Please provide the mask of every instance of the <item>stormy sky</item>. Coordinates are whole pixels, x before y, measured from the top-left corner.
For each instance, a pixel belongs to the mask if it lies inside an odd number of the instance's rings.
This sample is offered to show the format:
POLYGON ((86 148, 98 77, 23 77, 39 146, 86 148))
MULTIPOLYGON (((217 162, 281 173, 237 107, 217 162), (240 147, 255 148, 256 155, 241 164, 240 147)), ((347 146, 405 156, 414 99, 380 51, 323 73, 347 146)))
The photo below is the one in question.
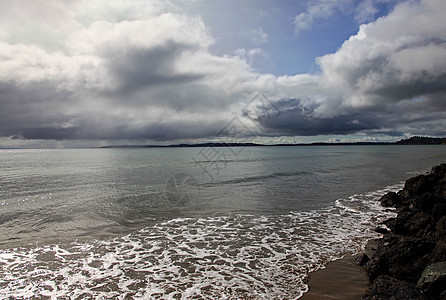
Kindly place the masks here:
POLYGON ((147 0, 121 1, 4 0, 0 2, 0 147, 35 145, 87 145, 129 143, 165 143, 214 141, 222 138, 222 129, 238 124, 237 141, 280 142, 392 140, 415 135, 446 136, 446 0, 389 0, 235 1, 200 0, 166 1, 147 0))

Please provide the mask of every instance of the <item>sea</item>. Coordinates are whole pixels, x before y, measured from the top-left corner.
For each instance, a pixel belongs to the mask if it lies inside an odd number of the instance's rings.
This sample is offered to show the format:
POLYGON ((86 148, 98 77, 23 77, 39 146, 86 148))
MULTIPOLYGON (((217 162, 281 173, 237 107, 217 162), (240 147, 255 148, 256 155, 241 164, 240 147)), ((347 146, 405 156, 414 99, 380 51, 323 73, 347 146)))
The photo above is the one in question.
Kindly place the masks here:
POLYGON ((368 240, 379 237, 374 230, 384 220, 395 215, 395 211, 380 206, 378 199, 387 192, 400 190, 408 178, 429 171, 431 167, 446 161, 446 146, 438 145, 342 145, 324 146, 153 148, 64 149, 0 149, 0 299, 298 299, 308 288, 308 274, 325 266, 328 262, 363 250, 368 240))

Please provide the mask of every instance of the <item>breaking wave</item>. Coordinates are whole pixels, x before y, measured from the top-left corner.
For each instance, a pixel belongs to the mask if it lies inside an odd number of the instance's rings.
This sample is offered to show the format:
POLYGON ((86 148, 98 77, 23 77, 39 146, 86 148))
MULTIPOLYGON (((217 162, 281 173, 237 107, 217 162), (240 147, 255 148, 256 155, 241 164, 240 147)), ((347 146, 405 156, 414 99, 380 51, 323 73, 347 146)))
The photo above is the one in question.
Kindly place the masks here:
POLYGON ((395 214, 392 210, 382 208, 377 199, 387 192, 402 189, 402 183, 371 193, 354 195, 347 199, 338 199, 332 206, 317 210, 277 215, 254 215, 232 214, 202 218, 176 218, 120 237, 81 243, 55 244, 0 250, 0 296, 19 299, 37 297, 52 299, 125 299, 129 298, 140 299, 297 299, 308 289, 307 284, 308 273, 323 267, 330 261, 362 250, 368 240, 379 236, 372 229, 383 220, 395 214))

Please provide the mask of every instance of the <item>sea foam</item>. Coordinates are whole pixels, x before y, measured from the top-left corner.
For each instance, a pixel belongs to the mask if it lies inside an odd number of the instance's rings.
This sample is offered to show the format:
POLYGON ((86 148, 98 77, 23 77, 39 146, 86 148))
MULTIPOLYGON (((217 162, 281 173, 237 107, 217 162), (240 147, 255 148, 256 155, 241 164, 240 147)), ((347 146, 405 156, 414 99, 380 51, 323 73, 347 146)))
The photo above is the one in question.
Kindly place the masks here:
POLYGON ((384 193, 401 189, 402 183, 371 193, 354 195, 347 199, 338 199, 332 206, 317 210, 276 215, 254 215, 234 214, 202 218, 175 218, 121 237, 82 243, 57 244, 0 250, 0 296, 18 298, 41 297, 51 299, 65 298, 76 299, 123 299, 127 297, 142 299, 295 299, 301 296, 308 289, 307 282, 308 273, 323 267, 330 261, 362 250, 369 239, 379 236, 372 229, 383 220, 395 214, 392 210, 383 209, 377 201, 384 193))

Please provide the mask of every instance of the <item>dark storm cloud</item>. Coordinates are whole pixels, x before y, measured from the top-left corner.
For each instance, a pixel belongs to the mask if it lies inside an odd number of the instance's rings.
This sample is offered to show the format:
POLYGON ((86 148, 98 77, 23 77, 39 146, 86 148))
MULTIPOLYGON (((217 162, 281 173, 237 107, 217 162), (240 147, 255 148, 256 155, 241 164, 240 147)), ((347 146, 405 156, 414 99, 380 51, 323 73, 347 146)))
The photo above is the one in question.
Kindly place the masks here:
MULTIPOLYGON (((317 59, 322 71, 319 83, 315 85, 315 94, 312 99, 295 103, 292 110, 286 101, 276 103, 284 112, 281 116, 267 124, 267 128, 275 128, 277 132, 283 129, 299 135, 334 134, 345 134, 359 132, 398 132, 429 135, 434 134, 444 135, 446 131, 446 58, 446 23, 442 20, 446 10, 446 1, 422 1, 418 3, 405 2, 400 5, 388 16, 366 25, 362 25, 358 33, 345 42, 337 52, 317 59)), ((306 99, 304 94, 295 98, 306 99)))
POLYGON ((200 119, 175 120, 169 114, 176 115, 179 111, 163 109, 163 117, 168 121, 162 121, 147 113, 147 119, 140 123, 140 118, 136 119, 118 113, 114 114, 107 111, 101 102, 99 106, 99 111, 92 107, 93 101, 82 101, 78 99, 78 94, 53 88, 58 85, 53 82, 39 82, 38 84, 22 86, 16 82, 0 83, 0 96, 2 108, 0 112, 0 136, 18 139, 52 139, 59 140, 82 139, 91 140, 100 139, 144 139, 165 140, 183 138, 197 138, 215 135, 224 126, 226 121, 215 118, 211 121, 200 119))
POLYGON ((116 139, 121 139, 124 137, 129 140, 142 140, 147 139, 161 141, 165 141, 186 138, 197 138, 214 136, 224 124, 223 122, 214 121, 207 124, 202 121, 192 121, 188 120, 182 121, 171 121, 167 123, 157 122, 148 122, 145 124, 136 126, 132 124, 126 123, 115 124, 111 127, 112 121, 108 120, 104 121, 101 123, 92 121, 92 119, 87 119, 82 125, 83 127, 80 135, 77 131, 77 136, 73 136, 70 138, 83 139, 88 139, 92 140, 99 139, 107 139, 111 140, 116 139), (91 128, 97 129, 92 131, 91 128))
POLYGON ((68 128, 46 127, 39 127, 27 128, 25 127, 20 129, 20 137, 23 139, 50 139, 59 140, 70 139, 79 136, 76 134, 79 128, 68 128))
MULTIPOLYGON (((369 132, 377 134, 384 134, 400 136, 409 131, 415 134, 422 134, 428 132, 432 135, 445 135, 444 124, 442 120, 446 119, 446 112, 433 110, 428 113, 423 100, 419 100, 417 104, 409 102, 404 104, 398 103, 393 105, 389 105, 386 110, 380 109, 375 111, 371 109, 367 110, 345 111, 343 115, 338 115, 331 117, 316 117, 314 112, 317 107, 309 108, 298 99, 289 99, 275 102, 281 113, 275 117, 267 118, 262 118, 262 124, 265 128, 265 133, 271 135, 278 135, 280 134, 306 136, 335 134, 340 135, 354 134, 360 132, 369 132), (392 127, 394 130, 387 130, 392 127)), ((268 116, 273 116, 275 111, 271 108, 268 116)))
MULTIPOLYGON (((394 85, 390 84, 387 85, 368 92, 368 94, 378 96, 384 99, 394 99, 395 101, 408 99, 415 98, 421 96, 426 96, 430 98, 434 95, 440 95, 444 98, 446 91, 445 92, 446 82, 446 75, 439 76, 438 78, 434 78, 430 81, 428 74, 426 74, 424 79, 416 79, 411 82, 395 83, 394 85)), ((444 100, 442 104, 437 101, 433 101, 433 102, 428 104, 434 104, 434 102, 441 105, 446 109, 446 104, 444 100)))
POLYGON ((166 43, 149 49, 143 48, 130 49, 124 53, 111 53, 107 55, 107 68, 116 79, 118 83, 117 90, 119 96, 126 95, 130 95, 143 89, 148 89, 152 87, 158 87, 162 85, 170 85, 175 86, 183 84, 192 83, 203 77, 205 75, 193 74, 183 74, 175 70, 175 65, 178 61, 178 58, 185 52, 199 50, 193 45, 189 45, 175 42, 169 39, 166 43))
POLYGON ((62 113, 63 109, 63 102, 70 102, 70 96, 64 91, 55 91, 53 82, 41 82, 34 84, 23 86, 15 82, 8 83, 0 83, 0 96, 2 109, 0 111, 0 135, 5 136, 15 136, 32 139, 37 138, 52 139, 50 138, 62 139, 68 136, 72 136, 73 132, 67 128, 62 128, 70 119, 70 117, 62 113))
MULTIPOLYGON (((311 88, 300 86, 304 93, 299 93, 299 89, 289 91, 295 99, 275 101, 276 106, 283 112, 276 118, 268 119, 263 125, 269 134, 309 135, 330 134, 374 133, 399 134, 446 135, 446 24, 443 20, 446 13, 446 1, 421 1, 419 2, 406 2, 398 5, 390 15, 379 19, 375 22, 361 26, 359 32, 344 43, 337 52, 321 57, 317 61, 321 69, 321 75, 311 88)), ((287 81, 298 86, 300 81, 296 79, 287 81)))
MULTIPOLYGON (((311 108, 305 106, 300 99, 291 99, 287 100, 281 100, 274 103, 280 111, 277 117, 263 118, 262 123, 264 127, 274 135, 281 134, 305 136, 332 134, 349 134, 364 130, 377 128, 379 125, 376 120, 369 114, 362 114, 358 113, 332 117, 313 117, 315 107, 311 108)), ((274 110, 270 108, 269 116, 274 116, 274 110)))
MULTIPOLYGON (((345 42, 337 52, 319 58, 320 73, 314 75, 278 76, 256 73, 245 59, 235 56, 216 56, 211 53, 212 38, 203 22, 198 18, 176 13, 166 13, 160 1, 157 9, 144 11, 128 10, 117 18, 113 17, 121 10, 107 11, 107 4, 97 12, 79 11, 63 15, 67 22, 54 21, 60 26, 53 30, 41 30, 38 37, 28 41, 25 34, 14 36, 13 24, 17 26, 17 20, 0 21, 1 28, 11 28, 11 34, 0 30, 0 137, 29 139, 82 140, 164 140, 208 138, 217 135, 233 118, 256 123, 256 134, 266 136, 352 134, 360 132, 374 134, 407 134, 444 135, 446 127, 446 24, 443 20, 446 13, 446 2, 439 0, 426 0, 418 2, 405 2, 395 8, 389 15, 369 24, 361 26, 358 33, 345 42), (243 108, 257 92, 266 94, 270 102, 268 118, 255 116, 259 107, 256 103, 247 110, 243 108), (83 24, 80 19, 89 20, 83 24)), ((39 16, 35 15, 33 21, 47 29, 52 20, 46 20, 42 26, 39 16)), ((63 3, 57 5, 59 11, 65 7, 63 3)), ((147 3, 141 2, 142 7, 147 7, 147 3)))

